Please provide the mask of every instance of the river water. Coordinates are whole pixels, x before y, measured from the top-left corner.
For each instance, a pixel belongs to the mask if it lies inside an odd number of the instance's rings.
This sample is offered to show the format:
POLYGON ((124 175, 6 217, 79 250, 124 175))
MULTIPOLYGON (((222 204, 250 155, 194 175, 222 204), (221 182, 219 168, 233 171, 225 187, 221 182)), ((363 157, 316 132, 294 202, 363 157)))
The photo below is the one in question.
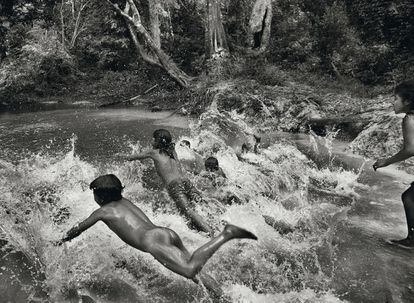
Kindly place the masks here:
MULTIPOLYGON (((232 192, 240 198, 241 204, 225 205, 201 176, 191 177, 212 203, 198 206, 198 211, 214 225, 223 226, 223 220, 245 227, 258 235, 260 241, 235 241, 226 245, 211 258, 203 270, 210 273, 222 286, 227 296, 234 302, 414 302, 414 269, 411 252, 386 244, 388 238, 399 238, 405 235, 405 219, 399 196, 412 180, 410 176, 390 167, 374 174, 368 161, 343 152, 345 144, 334 140, 308 135, 273 134, 258 154, 250 153, 238 157, 232 147, 242 140, 230 128, 249 134, 248 127, 235 115, 223 115, 213 112, 206 113, 196 122, 164 112, 153 113, 137 109, 110 109, 100 110, 83 108, 0 114, 0 225, 1 229, 0 288, 0 302, 79 302, 79 298, 89 302, 212 302, 203 288, 166 270, 150 256, 127 247, 100 222, 74 241, 58 248, 50 244, 73 225, 88 216, 96 207, 87 185, 99 174, 115 173, 125 185, 124 195, 136 203, 155 223, 175 229, 191 251, 207 241, 207 237, 190 229, 159 185, 149 162, 122 163, 114 161, 114 153, 140 150, 149 144, 153 130, 167 127, 177 140, 184 137, 205 157, 216 155, 228 179, 221 184, 220 192, 232 192), (290 227, 290 232, 285 233, 267 224, 263 215, 290 227)), ((179 157, 186 158, 186 153, 178 148, 179 157)))

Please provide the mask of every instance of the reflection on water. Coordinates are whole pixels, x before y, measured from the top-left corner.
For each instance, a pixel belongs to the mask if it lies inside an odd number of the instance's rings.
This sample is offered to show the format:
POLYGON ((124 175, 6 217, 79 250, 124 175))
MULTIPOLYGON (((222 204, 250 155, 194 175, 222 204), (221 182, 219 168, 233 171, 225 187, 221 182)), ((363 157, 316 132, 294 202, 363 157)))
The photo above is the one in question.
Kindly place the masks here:
MULTIPOLYGON (((238 142, 241 138, 228 138, 227 129, 199 123, 188 128, 186 119, 163 113, 150 113, 132 109, 76 111, 70 110, 4 115, 0 116, 0 148, 0 190, 0 223, 9 246, 4 246, 0 273, 8 282, 24 285, 20 288, 0 289, 0 296, 24 302, 30 295, 32 300, 58 302, 78 300, 80 296, 102 302, 210 302, 203 289, 167 270, 150 256, 130 248, 112 234, 105 225, 99 223, 75 240, 62 247, 55 247, 49 242, 60 237, 69 227, 83 219, 96 208, 87 185, 99 174, 116 173, 126 186, 124 194, 137 204, 157 224, 175 229, 191 251, 209 240, 205 236, 190 230, 166 195, 147 186, 148 162, 117 163, 113 159, 113 153, 142 148, 150 142, 153 129, 162 126, 171 129, 176 139, 182 136, 190 137, 192 144, 204 158, 215 154, 228 178, 219 190, 236 194, 242 203, 229 205, 210 198, 208 204, 198 205, 198 210, 211 224, 222 225, 223 220, 245 227, 260 236, 258 243, 241 241, 226 245, 208 262, 205 268, 221 285, 232 302, 410 302, 414 270, 409 253, 385 245, 383 237, 402 235, 404 225, 399 197, 406 175, 370 172, 365 162, 340 153, 330 145, 313 138, 320 154, 316 155, 307 137, 293 139, 276 137, 259 154, 247 153, 239 157, 226 142, 238 142), (30 268, 19 271, 19 258, 23 258, 30 268), (21 256, 10 258, 11 247, 21 256), (273 219, 273 226, 266 223, 264 215, 273 219), (289 226, 282 233, 278 226, 289 226)), ((203 116, 201 121, 214 121, 214 112, 203 116)), ((198 176, 192 178, 198 185, 206 181, 198 176)), ((218 189, 208 190, 207 186, 203 191, 206 196, 218 189)), ((245 131, 244 124, 239 124, 240 132, 245 131)), ((222 115, 219 119, 231 119, 222 115)))

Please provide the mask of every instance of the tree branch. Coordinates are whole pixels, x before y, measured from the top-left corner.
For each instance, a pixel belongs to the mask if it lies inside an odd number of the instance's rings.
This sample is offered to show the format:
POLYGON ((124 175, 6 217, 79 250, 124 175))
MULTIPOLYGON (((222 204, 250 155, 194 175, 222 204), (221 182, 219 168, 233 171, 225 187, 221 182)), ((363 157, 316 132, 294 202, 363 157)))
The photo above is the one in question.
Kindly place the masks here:
POLYGON ((118 5, 113 3, 109 0, 106 0, 114 9, 128 21, 132 23, 133 24, 134 24, 133 19, 126 13, 120 9, 118 5))
POLYGON ((138 38, 136 34, 133 30, 132 26, 128 23, 127 26, 131 35, 131 37, 137 50, 140 54, 142 57, 142 59, 152 65, 155 65, 159 67, 164 68, 156 58, 152 58, 144 49, 144 48, 138 40, 138 38))
POLYGON ((127 0, 127 1, 129 4, 132 10, 133 14, 133 20, 139 22, 141 25, 141 20, 139 12, 133 0, 127 0))

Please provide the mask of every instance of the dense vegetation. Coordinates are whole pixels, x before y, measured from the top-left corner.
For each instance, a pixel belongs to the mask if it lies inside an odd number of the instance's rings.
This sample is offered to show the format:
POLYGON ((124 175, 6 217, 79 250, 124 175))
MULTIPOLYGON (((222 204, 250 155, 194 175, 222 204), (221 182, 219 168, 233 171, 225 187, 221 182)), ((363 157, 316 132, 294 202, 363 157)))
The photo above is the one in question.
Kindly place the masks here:
MULTIPOLYGON (((131 24, 107 1, 85 0, 0 0, 0 102, 20 101, 26 98, 68 94, 72 90, 84 95, 128 97, 141 93, 155 84, 159 84, 159 90, 171 91, 186 86, 194 86, 198 80, 249 78, 267 85, 277 85, 285 79, 286 73, 301 81, 325 78, 334 80, 338 83, 350 83, 367 86, 392 86, 397 81, 410 77, 413 71, 414 47, 414 3, 410 0, 387 1, 383 0, 313 0, 267 0, 174 0, 149 2, 145 0, 135 1, 143 27, 151 34, 154 41, 160 43, 161 57, 152 48, 141 32, 128 30, 131 24), (208 48, 208 32, 220 33, 220 28, 224 28, 222 46, 212 52, 208 48), (261 44, 257 39, 265 36, 264 28, 257 36, 251 35, 255 20, 258 25, 270 22, 268 42, 261 44), (197 77, 188 85, 177 85, 173 74, 186 77, 197 77), (205 4, 220 5, 221 16, 217 15, 205 4), (172 74, 165 66, 165 62, 177 68, 172 74), (222 50, 227 51, 220 60, 216 60, 222 50), (263 16, 259 14, 269 4, 263 16), (135 32, 138 44, 132 39, 135 32), (162 62, 164 53, 168 61, 162 62), (255 6, 260 8, 253 13, 255 6)), ((123 9, 125 2, 112 1, 123 9)))

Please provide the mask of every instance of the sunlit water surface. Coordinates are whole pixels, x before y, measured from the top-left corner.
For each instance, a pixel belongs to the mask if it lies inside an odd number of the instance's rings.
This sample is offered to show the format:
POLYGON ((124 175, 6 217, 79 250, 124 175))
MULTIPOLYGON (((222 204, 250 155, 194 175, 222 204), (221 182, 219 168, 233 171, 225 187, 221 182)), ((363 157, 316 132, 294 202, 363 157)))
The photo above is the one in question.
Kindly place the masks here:
MULTIPOLYGON (((228 117, 209 111, 198 122, 164 113, 152 113, 136 109, 67 109, 60 110, 0 115, 0 219, 2 251, 0 261, 0 298, 6 302, 78 302, 80 297, 89 302, 212 302, 203 288, 167 270, 150 256, 126 246, 100 222, 76 239, 61 247, 52 246, 51 241, 59 239, 65 231, 84 218, 97 207, 88 188, 89 182, 100 174, 115 173, 125 185, 124 195, 141 207, 156 224, 173 228, 192 251, 208 240, 207 236, 190 229, 162 188, 149 162, 122 163, 114 160, 115 153, 137 151, 148 146, 153 131, 160 127, 170 129, 176 139, 185 138, 206 158, 214 153, 229 179, 222 184, 221 191, 234 193, 242 200, 240 205, 228 205, 211 197, 197 209, 213 225, 221 228, 224 220, 239 225, 257 234, 260 241, 234 241, 226 245, 211 258, 203 270, 209 273, 221 284, 226 295, 234 302, 414 302, 414 266, 411 260, 412 252, 387 245, 385 239, 405 236, 404 216, 399 197, 410 180, 409 176, 390 168, 374 174, 366 161, 343 153, 343 146, 330 137, 323 139, 310 135, 297 136, 282 134, 272 135, 259 154, 246 153, 241 160, 227 143, 241 141, 219 127, 203 122, 218 119, 230 119, 243 130, 247 127, 234 115, 228 117), (291 227, 291 232, 283 233, 265 223, 264 215, 291 227)), ((198 176, 192 178, 208 197, 214 191, 205 187, 205 180, 198 176)), ((176 148, 180 157, 186 156, 182 149, 176 148)))

